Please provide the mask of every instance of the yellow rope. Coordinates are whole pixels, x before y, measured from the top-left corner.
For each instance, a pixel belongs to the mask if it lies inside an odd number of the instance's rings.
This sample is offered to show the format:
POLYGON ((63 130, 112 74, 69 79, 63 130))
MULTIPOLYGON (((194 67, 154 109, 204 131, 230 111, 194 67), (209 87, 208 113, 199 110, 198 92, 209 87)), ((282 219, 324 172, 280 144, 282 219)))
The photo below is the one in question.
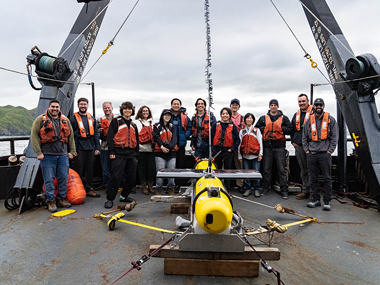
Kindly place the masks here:
POLYGON ((275 222, 268 219, 267 223, 268 227, 268 229, 262 228, 260 228, 252 232, 249 232, 245 234, 247 235, 254 235, 262 233, 270 232, 275 230, 280 233, 285 233, 289 227, 296 225, 302 224, 314 221, 316 221, 316 219, 314 218, 310 218, 305 220, 304 220, 287 224, 283 225, 281 225, 275 222))

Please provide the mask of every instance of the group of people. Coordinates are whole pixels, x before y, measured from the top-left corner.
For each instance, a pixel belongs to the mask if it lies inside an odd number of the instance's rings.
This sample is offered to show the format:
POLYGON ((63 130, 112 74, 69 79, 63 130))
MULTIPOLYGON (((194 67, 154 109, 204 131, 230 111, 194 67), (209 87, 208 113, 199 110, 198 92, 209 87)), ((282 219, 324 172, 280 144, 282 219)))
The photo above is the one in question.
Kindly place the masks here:
MULTIPOLYGON (((69 159, 74 159, 74 168, 81 177, 88 197, 101 197, 94 189, 92 184, 95 156, 100 155, 104 185, 106 189, 106 197, 105 208, 112 208, 120 185, 122 185, 120 201, 133 202, 129 196, 134 190, 137 168, 143 194, 162 194, 164 180, 156 177, 156 170, 164 168, 170 169, 184 168, 185 156, 185 149, 188 139, 195 156, 199 158, 209 158, 209 141, 217 169, 231 169, 234 163, 236 169, 251 169, 259 171, 262 162, 262 192, 260 192, 260 180, 236 180, 239 191, 245 198, 253 193, 255 197, 268 195, 272 186, 272 167, 274 162, 277 168, 282 197, 288 200, 288 182, 285 162, 287 153, 286 146, 286 135, 290 135, 301 170, 302 192, 297 195, 297 199, 305 199, 311 197, 307 206, 313 208, 321 205, 318 178, 320 169, 324 178, 323 198, 324 210, 330 210, 332 184, 331 177, 331 154, 335 149, 338 137, 337 126, 334 118, 324 110, 325 105, 322 99, 316 99, 312 107, 306 94, 299 94, 298 99, 299 109, 294 115, 292 121, 279 110, 279 103, 276 99, 270 100, 268 113, 257 120, 252 113, 239 114, 240 102, 237 98, 231 100, 229 107, 222 108, 219 121, 206 111, 207 104, 204 99, 198 98, 195 103, 195 114, 190 119, 179 98, 171 99, 171 108, 163 110, 157 123, 153 123, 152 112, 148 106, 141 106, 135 117, 135 107, 132 102, 125 101, 119 106, 120 116, 114 116, 112 102, 103 102, 104 116, 97 120, 87 112, 89 101, 85 98, 78 98, 78 111, 69 119, 60 113, 60 103, 56 100, 51 101, 46 112, 37 118, 32 126, 31 139, 33 148, 41 167, 46 189, 46 200, 49 211, 54 212, 59 207, 71 207, 66 198, 69 159), (58 178, 59 190, 58 195, 54 194, 54 177, 58 178)), ((167 192, 170 196, 176 194, 184 183, 181 179, 168 179, 167 192)), ((230 191, 230 181, 225 181, 225 187, 230 191)))

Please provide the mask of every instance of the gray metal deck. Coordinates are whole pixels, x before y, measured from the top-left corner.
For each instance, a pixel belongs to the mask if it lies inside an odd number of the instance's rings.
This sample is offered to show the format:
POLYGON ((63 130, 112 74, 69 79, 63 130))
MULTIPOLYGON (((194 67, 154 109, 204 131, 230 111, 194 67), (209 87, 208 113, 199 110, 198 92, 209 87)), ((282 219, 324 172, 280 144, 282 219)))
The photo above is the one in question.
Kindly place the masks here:
MULTIPOLYGON (((106 221, 92 218, 94 214, 102 212, 105 199, 104 191, 99 191, 103 194, 101 198, 88 198, 84 204, 73 206, 77 213, 61 218, 52 218, 45 208, 35 208, 20 215, 15 211, 10 212, 5 209, 1 200, 0 214, 0 284, 109 284, 130 267, 130 262, 138 259, 149 251, 149 244, 163 244, 161 233, 118 222, 114 231, 108 231, 106 221)), ((276 192, 269 195, 258 199, 251 196, 247 199, 273 206, 279 203, 288 208, 292 208, 301 214, 316 217, 318 221, 304 227, 292 226, 284 235, 275 233, 273 246, 281 250, 281 261, 268 261, 271 266, 281 273, 284 284, 378 284, 380 277, 380 215, 375 209, 361 209, 350 204, 341 204, 333 199, 331 212, 325 212, 320 208, 310 209, 306 207, 307 201, 297 201, 293 195, 285 202, 276 192)), ((260 276, 255 278, 180 276, 164 275, 163 270, 164 259, 153 258, 142 266, 142 271, 134 271, 116 284, 278 284, 274 276, 260 268, 260 276)), ((176 230, 174 223, 176 215, 170 213, 170 205, 163 203, 149 203, 150 196, 139 194, 131 194, 139 203, 132 212, 126 212, 125 219, 171 230, 176 230)), ((298 217, 279 213, 275 210, 233 198, 234 209, 238 209, 245 219, 245 226, 257 227, 264 224, 268 218, 283 224, 299 221, 298 217)), ((259 244, 255 238, 251 238, 252 244, 259 244)))

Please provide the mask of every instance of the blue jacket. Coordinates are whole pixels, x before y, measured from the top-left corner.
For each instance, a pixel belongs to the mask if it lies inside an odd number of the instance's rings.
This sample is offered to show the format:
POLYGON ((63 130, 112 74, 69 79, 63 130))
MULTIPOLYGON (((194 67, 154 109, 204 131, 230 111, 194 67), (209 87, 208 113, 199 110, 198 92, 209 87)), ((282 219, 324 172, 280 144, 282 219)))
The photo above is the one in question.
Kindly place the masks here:
MULTIPOLYGON (((171 122, 176 129, 176 131, 178 135, 177 139, 177 143, 179 147, 183 147, 187 145, 187 141, 190 137, 191 133, 191 121, 186 112, 186 108, 181 107, 176 117, 173 113, 170 123, 171 122), (182 129, 181 122, 181 113, 185 114, 187 118, 187 127, 186 132, 183 127, 182 129)), ((173 112, 172 108, 170 110, 173 112)))

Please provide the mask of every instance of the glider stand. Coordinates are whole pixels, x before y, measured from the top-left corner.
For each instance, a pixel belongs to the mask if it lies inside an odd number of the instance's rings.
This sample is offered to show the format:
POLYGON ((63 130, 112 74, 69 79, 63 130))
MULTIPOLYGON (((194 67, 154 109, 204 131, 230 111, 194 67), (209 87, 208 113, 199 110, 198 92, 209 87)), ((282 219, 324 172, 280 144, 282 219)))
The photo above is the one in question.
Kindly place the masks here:
MULTIPOLYGON (((259 276, 260 259, 259 254, 263 260, 280 260, 280 253, 279 249, 271 247, 255 247, 256 253, 251 247, 245 247, 244 252, 210 252, 188 251, 180 251, 178 246, 171 249, 169 245, 167 245, 152 257, 164 258, 164 273, 170 275, 218 276, 241 277, 255 277, 259 276)), ((157 249, 160 245, 150 245, 150 253, 157 249)))

